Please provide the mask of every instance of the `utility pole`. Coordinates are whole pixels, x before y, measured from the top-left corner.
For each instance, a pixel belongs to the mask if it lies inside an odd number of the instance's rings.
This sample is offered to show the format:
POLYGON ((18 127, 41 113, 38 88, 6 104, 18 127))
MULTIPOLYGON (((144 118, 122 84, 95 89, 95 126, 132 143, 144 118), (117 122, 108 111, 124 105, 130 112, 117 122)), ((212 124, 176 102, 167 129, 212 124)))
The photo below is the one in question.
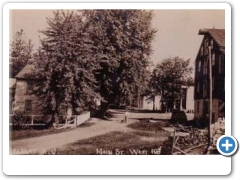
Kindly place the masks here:
POLYGON ((208 46, 209 50, 209 117, 208 132, 209 139, 208 140, 208 144, 210 147, 211 143, 211 139, 212 137, 211 132, 212 116, 212 55, 211 51, 212 49, 211 44, 208 46))

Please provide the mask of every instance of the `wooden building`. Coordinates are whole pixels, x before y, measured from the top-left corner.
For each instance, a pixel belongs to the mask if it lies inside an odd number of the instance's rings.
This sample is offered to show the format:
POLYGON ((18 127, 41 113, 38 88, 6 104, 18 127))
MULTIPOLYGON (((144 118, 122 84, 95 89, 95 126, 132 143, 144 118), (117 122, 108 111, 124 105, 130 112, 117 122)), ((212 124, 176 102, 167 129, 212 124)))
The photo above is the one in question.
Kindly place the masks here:
POLYGON ((34 92, 35 88, 34 83, 35 83, 39 80, 32 76, 32 75, 35 71, 34 65, 26 65, 16 76, 15 78, 14 93, 11 94, 15 95, 11 98, 13 99, 12 104, 12 111, 16 112, 23 112, 29 114, 40 115, 42 114, 41 107, 41 101, 38 97, 34 92))
POLYGON ((183 94, 183 96, 179 99, 175 100, 173 104, 173 108, 172 107, 168 107, 168 104, 166 100, 159 95, 155 96, 154 99, 146 96, 145 96, 141 98, 140 97, 139 104, 137 102, 139 101, 135 100, 130 104, 133 106, 138 107, 138 109, 145 110, 152 110, 164 112, 172 112, 173 109, 184 111, 186 112, 193 113, 194 111, 194 86, 181 86, 183 94))
POLYGON ((209 104, 210 92, 210 77, 212 78, 212 119, 214 123, 220 118, 225 118, 225 29, 200 29, 198 34, 203 35, 203 39, 198 52, 195 63, 195 85, 194 98, 195 102, 194 113, 195 119, 209 120, 210 102, 209 104), (210 76, 210 67, 212 71, 212 75, 210 76), (209 60, 211 60, 211 68, 210 64, 209 60))
POLYGON ((12 114, 13 112, 13 107, 15 95, 16 81, 16 79, 14 78, 10 78, 9 81, 9 114, 12 114))

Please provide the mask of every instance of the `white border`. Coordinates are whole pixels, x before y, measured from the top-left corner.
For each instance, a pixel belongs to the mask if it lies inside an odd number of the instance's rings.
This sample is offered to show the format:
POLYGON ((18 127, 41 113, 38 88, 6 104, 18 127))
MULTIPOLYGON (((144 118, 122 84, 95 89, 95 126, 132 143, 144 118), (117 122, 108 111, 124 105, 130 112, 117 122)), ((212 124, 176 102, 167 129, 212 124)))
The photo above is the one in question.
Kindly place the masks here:
POLYGON ((219 155, 173 156, 101 156, 88 156, 84 155, 78 156, 49 156, 33 155, 29 156, 13 155, 9 155, 9 126, 8 122, 9 116, 8 110, 9 96, 9 60, 9 9, 96 9, 225 9, 225 23, 226 35, 225 39, 226 47, 225 65, 226 91, 226 96, 225 100, 226 106, 226 121, 226 135, 231 135, 231 8, 229 4, 225 3, 140 3, 46 3, 9 3, 4 5, 3 10, 3 102, 4 106, 3 117, 3 172, 8 175, 228 175, 231 171, 231 158, 219 155))

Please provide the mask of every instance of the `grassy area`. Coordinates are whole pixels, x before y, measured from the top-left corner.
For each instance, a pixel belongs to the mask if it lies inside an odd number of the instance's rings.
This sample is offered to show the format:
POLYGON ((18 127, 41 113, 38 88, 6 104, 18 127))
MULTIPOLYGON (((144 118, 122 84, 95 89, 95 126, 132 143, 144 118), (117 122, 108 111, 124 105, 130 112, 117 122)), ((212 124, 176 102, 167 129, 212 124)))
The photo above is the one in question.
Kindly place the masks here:
MULTIPOLYGON (((46 154, 75 155, 79 154, 84 155, 120 155, 120 154, 125 155, 133 155, 160 154, 161 150, 162 140, 150 141, 144 141, 140 136, 133 133, 126 133, 115 131, 116 132, 111 132, 106 134, 75 142, 64 147, 56 149, 57 150, 47 152, 46 154)), ((150 133, 149 136, 151 136, 150 133)))
MULTIPOLYGON (((49 129, 43 129, 39 130, 33 129, 15 130, 10 130, 10 140, 16 140, 29 138, 42 136, 47 135, 59 133, 69 131, 74 129, 57 129, 51 128, 49 129)), ((88 127, 93 125, 95 123, 89 122, 87 121, 76 128, 83 128, 88 127)))
POLYGON ((170 133, 164 130, 159 130, 158 132, 156 131, 152 132, 148 131, 133 131, 132 133, 138 136, 143 137, 151 137, 162 138, 167 137, 171 134, 170 133))
POLYGON ((157 122, 152 122, 148 120, 142 120, 137 122, 127 125, 129 126, 126 126, 135 130, 148 131, 161 131, 163 130, 162 127, 165 127, 167 123, 168 122, 161 122, 163 121, 157 122))

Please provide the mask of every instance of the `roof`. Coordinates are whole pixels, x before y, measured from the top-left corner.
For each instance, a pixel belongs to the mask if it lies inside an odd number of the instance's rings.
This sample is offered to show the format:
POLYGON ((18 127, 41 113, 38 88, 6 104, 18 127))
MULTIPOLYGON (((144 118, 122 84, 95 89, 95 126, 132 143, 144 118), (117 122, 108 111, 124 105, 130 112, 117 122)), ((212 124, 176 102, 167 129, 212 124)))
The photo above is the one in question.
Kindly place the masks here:
POLYGON ((27 78, 28 76, 29 75, 34 73, 35 72, 35 68, 34 65, 27 65, 14 77, 19 78, 27 78))
POLYGON ((224 47, 225 49, 225 29, 216 29, 212 28, 214 29, 200 29, 198 34, 200 35, 204 35, 209 34, 216 42, 220 47, 224 47))
POLYGON ((16 79, 14 78, 9 78, 9 88, 15 88, 16 83, 16 79))

